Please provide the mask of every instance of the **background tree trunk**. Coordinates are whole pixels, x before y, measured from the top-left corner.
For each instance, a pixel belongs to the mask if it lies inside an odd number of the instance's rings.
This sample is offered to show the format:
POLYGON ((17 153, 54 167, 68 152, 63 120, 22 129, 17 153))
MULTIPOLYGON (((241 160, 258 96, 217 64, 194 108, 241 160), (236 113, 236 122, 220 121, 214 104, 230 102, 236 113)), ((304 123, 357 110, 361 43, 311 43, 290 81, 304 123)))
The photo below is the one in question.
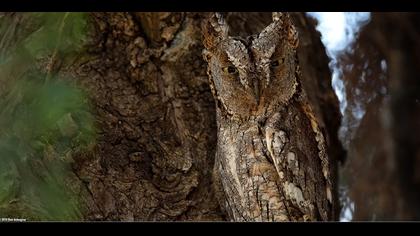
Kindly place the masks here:
MULTIPOLYGON (((419 204, 420 194, 420 180, 418 172, 420 168, 420 145, 418 135, 420 131, 420 84, 418 68, 416 64, 420 59, 420 52, 418 47, 420 18, 418 14, 404 13, 373 13, 371 22, 363 29, 357 42, 353 56, 344 58, 344 64, 352 65, 353 70, 348 70, 344 72, 349 104, 359 103, 366 107, 366 112, 350 143, 348 162, 345 169, 345 175, 349 180, 350 195, 355 204, 354 220, 418 220, 420 216, 420 208, 419 204)), ((350 105, 349 113, 355 108, 350 105)))

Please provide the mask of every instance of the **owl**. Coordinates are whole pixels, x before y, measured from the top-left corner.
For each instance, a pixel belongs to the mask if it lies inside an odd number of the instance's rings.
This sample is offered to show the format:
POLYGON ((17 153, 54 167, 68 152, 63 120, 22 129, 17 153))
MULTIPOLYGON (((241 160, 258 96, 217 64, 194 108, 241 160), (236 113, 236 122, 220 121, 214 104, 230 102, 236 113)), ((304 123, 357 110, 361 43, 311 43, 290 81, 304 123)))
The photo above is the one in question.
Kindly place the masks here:
POLYGON ((288 13, 273 13, 272 22, 258 34, 242 38, 229 35, 229 27, 221 14, 215 13, 202 23, 204 49, 202 54, 208 65, 207 71, 210 85, 216 104, 217 116, 218 138, 214 170, 214 183, 218 200, 230 220, 235 221, 320 221, 335 220, 334 209, 337 201, 334 193, 335 183, 329 158, 326 151, 326 141, 309 104, 301 85, 297 53, 298 35, 288 13))

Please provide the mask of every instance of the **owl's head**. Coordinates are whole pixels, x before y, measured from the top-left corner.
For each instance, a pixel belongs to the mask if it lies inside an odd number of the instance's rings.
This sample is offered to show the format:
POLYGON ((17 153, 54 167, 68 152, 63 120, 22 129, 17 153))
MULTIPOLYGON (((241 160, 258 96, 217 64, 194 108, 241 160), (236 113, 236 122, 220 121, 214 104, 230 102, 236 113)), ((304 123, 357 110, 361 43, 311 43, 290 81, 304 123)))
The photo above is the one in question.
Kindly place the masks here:
POLYGON ((245 39, 229 36, 229 27, 220 13, 214 13, 203 24, 203 32, 205 49, 203 55, 208 64, 208 72, 212 91, 221 110, 230 116, 241 118, 269 113, 278 107, 286 104, 297 91, 297 71, 298 65, 296 53, 298 42, 297 34, 288 14, 273 13, 273 21, 260 33, 245 39))

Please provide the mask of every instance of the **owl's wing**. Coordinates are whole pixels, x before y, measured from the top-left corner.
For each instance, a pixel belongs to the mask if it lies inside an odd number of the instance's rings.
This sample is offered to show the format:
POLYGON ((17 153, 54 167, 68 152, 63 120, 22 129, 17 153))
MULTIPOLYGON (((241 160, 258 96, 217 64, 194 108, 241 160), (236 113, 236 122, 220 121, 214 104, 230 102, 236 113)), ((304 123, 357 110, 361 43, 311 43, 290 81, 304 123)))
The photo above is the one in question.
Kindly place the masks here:
MULTIPOLYGON (((326 143, 317 141, 324 139, 321 132, 309 115, 304 111, 301 113, 295 113, 303 123, 297 125, 299 130, 289 130, 289 133, 285 130, 280 129, 275 122, 270 122, 265 128, 265 140, 269 156, 274 165, 278 175, 280 192, 281 190, 285 199, 290 208, 297 209, 301 212, 304 220, 315 220, 319 219, 319 214, 324 221, 330 218, 326 215, 325 206, 330 204, 332 200, 331 187, 328 165, 324 145, 326 143), (303 189, 312 193, 303 192, 303 189), (313 151, 308 151, 304 149, 310 149, 313 151)), ((286 122, 287 118, 283 117, 282 122, 286 122)), ((278 116, 275 120, 281 120, 278 116)))

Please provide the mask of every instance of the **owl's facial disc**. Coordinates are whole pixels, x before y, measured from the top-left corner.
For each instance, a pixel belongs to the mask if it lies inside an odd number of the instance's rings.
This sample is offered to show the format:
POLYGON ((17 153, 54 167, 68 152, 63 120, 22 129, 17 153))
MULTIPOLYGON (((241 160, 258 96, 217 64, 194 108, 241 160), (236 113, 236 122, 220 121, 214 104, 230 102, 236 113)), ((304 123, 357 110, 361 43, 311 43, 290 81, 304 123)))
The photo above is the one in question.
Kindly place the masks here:
POLYGON ((204 37, 203 43, 206 49, 205 58, 209 64, 208 69, 211 86, 216 98, 223 104, 222 109, 232 116, 241 117, 252 116, 267 109, 272 110, 280 104, 285 104, 296 91, 295 64, 296 35, 289 18, 283 14, 275 14, 273 22, 264 29, 260 34, 243 39, 229 36, 228 31, 228 26, 220 14, 213 14, 203 25, 202 29, 204 37))
POLYGON ((257 77, 253 79, 253 83, 254 95, 256 100, 256 104, 259 105, 261 93, 261 88, 260 84, 261 84, 258 77, 257 77))
POLYGON ((231 37, 230 37, 223 42, 223 49, 226 54, 227 58, 236 68, 238 72, 239 78, 240 83, 247 89, 252 85, 249 80, 250 68, 252 68, 248 51, 246 47, 242 42, 231 37))

